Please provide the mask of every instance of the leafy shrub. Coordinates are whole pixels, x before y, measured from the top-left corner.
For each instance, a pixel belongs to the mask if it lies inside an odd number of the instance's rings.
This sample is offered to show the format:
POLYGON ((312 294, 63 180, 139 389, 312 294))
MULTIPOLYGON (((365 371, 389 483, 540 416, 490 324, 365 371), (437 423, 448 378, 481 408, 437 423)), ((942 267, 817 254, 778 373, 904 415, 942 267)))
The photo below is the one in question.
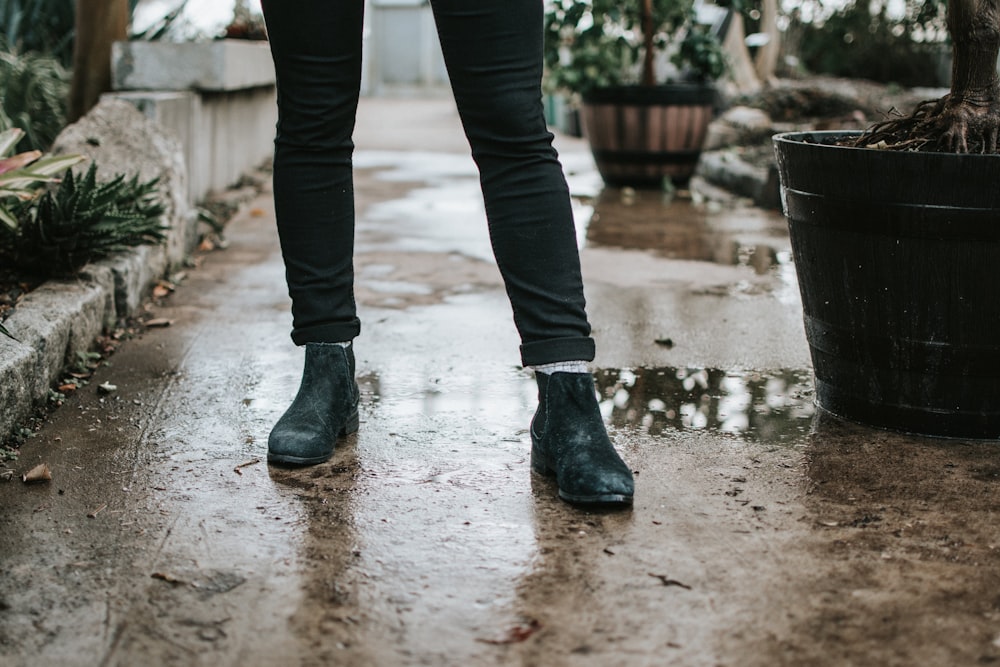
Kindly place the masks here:
POLYGON ((96 165, 92 164, 82 177, 69 172, 58 185, 36 198, 18 202, 12 207, 18 223, 15 229, 7 228, 0 240, 0 256, 27 270, 53 276, 72 274, 87 263, 137 245, 158 243, 163 240, 165 230, 161 221, 164 209, 157 187, 157 179, 145 182, 119 175, 111 181, 98 182, 96 165))
POLYGON ((595 88, 643 83, 651 85, 671 80, 712 81, 724 73, 726 65, 718 39, 695 21, 694 0, 653 0, 649 6, 650 15, 645 17, 644 4, 638 0, 556 0, 546 4, 544 52, 547 88, 585 94, 595 88), (651 59, 645 60, 648 42, 651 59))
POLYGON ((66 124, 66 103, 69 87, 69 75, 54 57, 34 53, 0 52, 0 89, 3 93, 0 103, 0 132, 15 127, 24 130, 24 135, 17 147, 21 152, 35 149, 46 150, 66 124))

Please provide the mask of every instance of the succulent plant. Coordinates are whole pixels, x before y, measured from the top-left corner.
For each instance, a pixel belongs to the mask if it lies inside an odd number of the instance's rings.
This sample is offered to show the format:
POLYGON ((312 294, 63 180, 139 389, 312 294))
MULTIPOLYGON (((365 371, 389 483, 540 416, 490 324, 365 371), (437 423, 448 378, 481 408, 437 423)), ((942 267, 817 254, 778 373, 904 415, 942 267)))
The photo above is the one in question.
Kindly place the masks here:
POLYGON ((92 164, 84 174, 78 175, 69 172, 57 186, 47 190, 38 198, 21 202, 17 205, 16 214, 19 224, 11 246, 14 264, 28 268, 43 267, 49 275, 71 274, 87 263, 137 245, 160 243, 166 236, 162 219, 164 208, 157 185, 158 179, 140 183, 138 176, 127 177, 120 174, 108 181, 98 181, 96 164, 92 164))

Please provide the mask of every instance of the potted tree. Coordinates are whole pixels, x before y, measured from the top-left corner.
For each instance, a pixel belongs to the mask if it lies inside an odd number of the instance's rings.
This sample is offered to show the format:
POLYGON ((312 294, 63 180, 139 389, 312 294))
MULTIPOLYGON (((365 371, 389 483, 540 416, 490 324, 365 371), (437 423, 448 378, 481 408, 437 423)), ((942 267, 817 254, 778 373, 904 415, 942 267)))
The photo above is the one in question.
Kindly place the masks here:
POLYGON ((602 177, 608 185, 660 186, 666 177, 678 183, 688 181, 695 168, 717 97, 713 82, 727 69, 719 41, 707 28, 694 22, 693 0, 555 0, 549 4, 545 17, 547 81, 550 88, 562 90, 582 100, 581 121, 602 177))
POLYGON ((803 305, 806 331, 814 365, 818 403, 829 411, 860 422, 910 432, 953 437, 1000 438, 1000 301, 993 290, 1000 256, 1000 162, 996 144, 1000 122, 1000 94, 996 66, 1000 37, 997 0, 950 0, 946 25, 952 37, 953 59, 951 91, 944 98, 923 103, 911 115, 874 126, 864 133, 805 133, 777 135, 774 142, 803 305))

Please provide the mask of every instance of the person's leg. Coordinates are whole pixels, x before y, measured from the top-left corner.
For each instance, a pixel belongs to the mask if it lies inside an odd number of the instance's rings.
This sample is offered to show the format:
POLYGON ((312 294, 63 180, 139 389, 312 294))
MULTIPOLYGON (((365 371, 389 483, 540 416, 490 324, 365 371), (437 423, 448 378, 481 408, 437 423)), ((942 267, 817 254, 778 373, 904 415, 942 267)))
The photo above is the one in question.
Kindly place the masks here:
POLYGON ((353 292, 354 201, 352 168, 353 134, 361 80, 363 0, 263 0, 262 5, 277 75, 278 119, 274 158, 274 196, 278 228, 293 314, 293 339, 296 344, 349 341, 360 333, 353 292))
POLYGON ((354 375, 354 359, 350 341, 360 333, 353 292, 354 199, 352 165, 353 144, 352 137, 360 88, 363 0, 262 0, 277 77, 278 121, 274 160, 274 195, 278 229, 293 314, 292 341, 306 347, 303 379, 294 401, 272 430, 268 445, 268 461, 288 465, 309 465, 327 460, 332 454, 337 436, 358 430, 358 390, 354 375))
POLYGON ((594 359, 594 345, 587 320, 573 218, 566 181, 544 119, 540 86, 542 71, 542 2, 538 0, 434 0, 432 4, 455 99, 480 172, 493 249, 512 304, 515 323, 522 339, 522 364, 530 366, 554 362, 594 359))
POLYGON ((556 475, 560 496, 571 502, 627 504, 632 500, 633 482, 630 470, 619 458, 608 437, 598 407, 593 379, 585 367, 594 357, 594 345, 586 315, 580 264, 568 188, 544 118, 541 97, 543 3, 539 0, 432 0, 443 52, 463 125, 479 168, 493 249, 512 305, 515 323, 520 334, 522 363, 535 368, 539 386, 539 407, 532 422, 532 467, 538 472, 556 475))

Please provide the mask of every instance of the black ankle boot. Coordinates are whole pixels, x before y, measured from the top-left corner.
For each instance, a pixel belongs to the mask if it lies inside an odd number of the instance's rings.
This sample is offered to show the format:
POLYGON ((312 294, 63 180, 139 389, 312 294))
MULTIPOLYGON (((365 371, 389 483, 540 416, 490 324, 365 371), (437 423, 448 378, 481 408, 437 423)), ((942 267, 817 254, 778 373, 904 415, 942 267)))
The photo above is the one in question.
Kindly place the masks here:
POLYGON ((558 373, 550 374, 536 373, 539 390, 539 406, 531 425, 532 452, 531 465, 537 473, 556 476, 560 497, 567 502, 580 504, 629 505, 633 500, 634 484, 632 473, 616 452, 607 434, 598 406, 593 378, 589 373, 558 373))
POLYGON ((271 431, 268 442, 268 461, 277 464, 300 466, 322 463, 332 456, 337 437, 358 431, 359 422, 358 408, 359 390, 355 378, 355 361, 352 348, 329 344, 307 343, 306 347, 304 371, 298 392, 292 404, 271 431))

